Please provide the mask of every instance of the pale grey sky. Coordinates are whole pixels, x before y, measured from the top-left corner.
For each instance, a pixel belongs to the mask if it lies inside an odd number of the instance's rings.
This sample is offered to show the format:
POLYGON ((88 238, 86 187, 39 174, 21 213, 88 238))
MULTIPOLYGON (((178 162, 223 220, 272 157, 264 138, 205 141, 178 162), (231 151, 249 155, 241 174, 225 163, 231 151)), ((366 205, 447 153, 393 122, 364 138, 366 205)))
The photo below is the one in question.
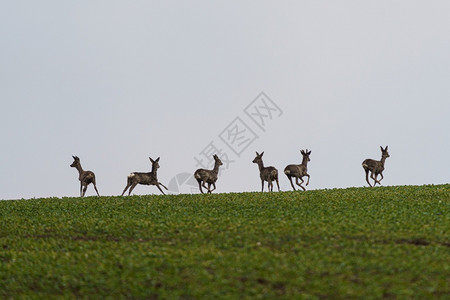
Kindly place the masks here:
MULTIPOLYGON (((218 179, 216 192, 260 191, 259 171, 252 161, 256 152, 264 151, 264 163, 279 168, 281 190, 291 190, 283 171, 286 164, 301 163, 300 149, 310 149, 312 153, 308 167, 311 178, 308 189, 366 186, 361 162, 366 158, 381 159, 380 146, 389 145, 390 158, 386 161, 383 185, 415 185, 448 183, 450 179, 449 157, 450 149, 450 1, 404 1, 4 1, 0 6, 0 96, 1 100, 0 199, 79 195, 78 172, 70 166, 73 154, 79 156, 84 169, 95 171, 100 195, 119 195, 125 186, 127 175, 133 171, 150 171, 149 157, 160 158, 159 180, 167 186, 179 174, 192 173, 199 167, 195 159, 203 159, 202 151, 212 144, 228 156, 231 161, 218 179), (259 105, 261 91, 278 107, 261 129, 246 113, 259 105), (234 142, 238 155, 226 143, 227 129, 248 128, 254 135, 241 136, 234 142)), ((160 193, 155 186, 138 186, 133 192, 137 194, 160 193)), ((91 185, 86 195, 95 195, 91 185)), ((189 187, 183 186, 179 191, 190 192, 189 187)), ((268 111, 260 107, 260 114, 268 111)))

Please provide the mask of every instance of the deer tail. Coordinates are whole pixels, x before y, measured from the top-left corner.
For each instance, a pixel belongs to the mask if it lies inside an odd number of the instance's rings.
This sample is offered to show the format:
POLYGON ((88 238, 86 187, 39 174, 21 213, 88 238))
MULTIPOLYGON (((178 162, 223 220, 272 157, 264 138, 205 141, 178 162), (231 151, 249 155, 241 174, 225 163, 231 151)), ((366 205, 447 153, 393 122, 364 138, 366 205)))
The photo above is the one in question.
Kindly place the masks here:
POLYGON ((273 178, 277 178, 278 176, 278 171, 277 170, 273 170, 272 169, 271 174, 273 177, 273 178))

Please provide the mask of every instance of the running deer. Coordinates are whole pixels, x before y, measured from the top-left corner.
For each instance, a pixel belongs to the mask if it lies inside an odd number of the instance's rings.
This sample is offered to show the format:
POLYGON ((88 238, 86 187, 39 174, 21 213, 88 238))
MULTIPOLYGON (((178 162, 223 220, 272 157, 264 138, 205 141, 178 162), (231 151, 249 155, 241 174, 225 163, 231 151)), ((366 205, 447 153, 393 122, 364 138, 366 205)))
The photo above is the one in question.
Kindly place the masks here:
POLYGON ((386 158, 390 157, 389 153, 388 152, 388 146, 386 146, 384 150, 380 145, 381 153, 382 151, 382 156, 380 161, 373 160, 371 159, 367 159, 363 161, 362 166, 364 168, 366 175, 366 180, 370 187, 372 187, 372 186, 369 181, 368 174, 370 170, 371 174, 370 176, 374 181, 373 188, 377 182, 380 186, 381 185, 380 181, 384 178, 383 177, 382 173, 384 169, 384 166, 386 158), (377 175, 381 175, 381 179, 377 181, 377 175))
POLYGON ((218 177, 218 173, 219 167, 223 164, 217 155, 213 155, 215 162, 213 170, 199 169, 195 171, 194 176, 197 181, 198 182, 201 193, 204 193, 202 189, 202 186, 207 189, 209 194, 210 193, 217 188, 216 187, 215 182, 217 181, 218 177), (214 189, 210 189, 211 185, 213 185, 214 189), (205 186, 206 182, 208 185, 208 187, 205 186))
POLYGON ((84 196, 87 189, 87 187, 91 182, 94 186, 94 189, 99 197, 99 193, 96 186, 95 174, 91 171, 84 171, 81 166, 80 159, 76 156, 72 156, 74 160, 70 167, 73 167, 77 169, 79 173, 80 189, 80 196, 82 197, 84 196))
POLYGON ((284 172, 288 178, 294 191, 296 190, 292 181, 292 177, 296 177, 296 184, 301 187, 305 192, 307 190, 301 184, 305 181, 301 178, 305 176, 309 178, 308 179, 306 185, 306 186, 309 184, 310 176, 307 172, 307 165, 310 160, 309 155, 312 153, 306 149, 306 151, 302 150, 300 151, 303 157, 302 163, 299 165, 292 164, 287 166, 284 170, 284 172), (301 181, 299 184, 299 180, 301 181))
POLYGON ((264 189, 264 181, 268 181, 268 186, 269 192, 273 192, 273 185, 272 181, 276 181, 278 189, 278 191, 280 191, 278 178, 278 172, 276 168, 272 166, 266 167, 264 167, 264 163, 263 162, 262 157, 264 153, 258 154, 258 152, 256 152, 256 156, 253 161, 254 164, 255 162, 258 166, 260 171, 260 175, 262 187, 262 193, 264 189))
POLYGON ((128 195, 130 195, 132 191, 138 184, 145 185, 156 185, 159 190, 165 195, 163 191, 160 186, 161 186, 168 190, 168 188, 158 181, 157 176, 157 170, 160 166, 159 164, 160 156, 155 160, 149 157, 152 164, 152 168, 151 172, 147 173, 141 172, 134 172, 129 174, 127 180, 127 184, 123 192, 122 197, 129 187, 129 191, 128 195))

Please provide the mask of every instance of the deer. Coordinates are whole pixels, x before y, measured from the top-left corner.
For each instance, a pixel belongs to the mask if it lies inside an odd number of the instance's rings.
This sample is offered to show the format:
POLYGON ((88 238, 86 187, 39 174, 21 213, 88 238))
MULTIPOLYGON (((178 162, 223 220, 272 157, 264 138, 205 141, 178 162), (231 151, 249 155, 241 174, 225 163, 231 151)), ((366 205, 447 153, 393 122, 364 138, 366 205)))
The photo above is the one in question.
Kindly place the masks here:
POLYGON ((217 181, 219 168, 223 164, 219 157, 215 154, 213 156, 215 162, 214 167, 212 170, 201 169, 197 169, 194 173, 194 176, 197 181, 199 185, 200 192, 203 194, 202 185, 206 190, 207 188, 208 193, 212 193, 216 188, 215 182, 217 181), (211 189, 211 184, 213 187, 212 191, 211 189), (206 187, 205 183, 209 185, 206 187))
POLYGON ((138 184, 145 185, 155 185, 160 191, 164 196, 165 194, 161 187, 161 186, 168 190, 168 188, 158 181, 157 176, 157 170, 160 166, 159 164, 160 156, 154 161, 150 156, 149 158, 152 164, 152 171, 147 173, 143 172, 133 172, 128 175, 127 180, 127 184, 121 196, 123 196, 129 187, 129 191, 128 196, 130 195, 132 191, 138 184))
POLYGON ((382 154, 381 159, 382 160, 378 161, 371 159, 367 159, 362 162, 362 167, 364 168, 366 176, 366 180, 370 187, 374 187, 377 183, 381 185, 380 181, 384 178, 382 173, 384 170, 384 166, 386 158, 390 157, 389 153, 388 152, 388 147, 387 145, 384 149, 381 145, 380 147, 382 154), (371 174, 370 176, 374 181, 374 182, 373 186, 370 184, 368 176, 370 170, 371 174), (377 175, 381 175, 381 179, 377 180, 377 175))
POLYGON ((75 156, 72 156, 74 160, 70 167, 73 167, 77 169, 79 173, 80 189, 80 197, 84 197, 87 187, 90 183, 92 183, 96 192, 98 196, 100 196, 96 186, 95 174, 91 171, 85 171, 82 169, 79 157, 75 156))
POLYGON ((302 185, 303 182, 304 184, 304 180, 301 178, 305 176, 308 178, 306 183, 306 187, 309 184, 310 176, 307 172, 307 165, 310 160, 310 156, 311 152, 306 149, 306 151, 302 150, 300 151, 303 157, 301 165, 291 164, 285 167, 284 172, 288 178, 294 191, 296 191, 295 187, 292 181, 292 177, 296 177, 296 184, 305 191, 307 190, 302 185), (298 181, 300 180, 301 182, 298 181))
POLYGON ((265 167, 262 158, 262 157, 264 153, 263 151, 260 155, 257 151, 256 156, 252 162, 257 164, 259 168, 262 187, 262 193, 264 190, 264 181, 268 181, 268 186, 269 192, 273 192, 273 181, 276 181, 278 189, 279 192, 280 190, 278 178, 278 170, 274 167, 273 166, 265 167))

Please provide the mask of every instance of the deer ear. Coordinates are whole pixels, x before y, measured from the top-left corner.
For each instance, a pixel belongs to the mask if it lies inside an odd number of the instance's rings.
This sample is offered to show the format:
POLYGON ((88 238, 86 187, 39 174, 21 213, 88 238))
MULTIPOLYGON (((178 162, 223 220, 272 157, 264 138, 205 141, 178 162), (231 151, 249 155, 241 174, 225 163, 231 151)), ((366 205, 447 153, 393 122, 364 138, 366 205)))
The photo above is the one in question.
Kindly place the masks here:
POLYGON ((386 146, 385 149, 386 152, 388 150, 388 146, 386 146))
POLYGON ((262 157, 264 153, 264 150, 260 155, 260 157, 262 157))
POLYGON ((307 153, 309 156, 311 154, 311 150, 310 149, 307 153))
POLYGON ((156 160, 156 162, 159 162, 160 158, 159 156, 156 160))
POLYGON ((155 162, 150 156, 149 158, 152 163, 154 163, 155 162))
POLYGON ((77 156, 72 156, 75 161, 76 157, 77 156))
POLYGON ((305 151, 303 150, 299 151, 302 153, 300 154, 305 154, 305 151))

